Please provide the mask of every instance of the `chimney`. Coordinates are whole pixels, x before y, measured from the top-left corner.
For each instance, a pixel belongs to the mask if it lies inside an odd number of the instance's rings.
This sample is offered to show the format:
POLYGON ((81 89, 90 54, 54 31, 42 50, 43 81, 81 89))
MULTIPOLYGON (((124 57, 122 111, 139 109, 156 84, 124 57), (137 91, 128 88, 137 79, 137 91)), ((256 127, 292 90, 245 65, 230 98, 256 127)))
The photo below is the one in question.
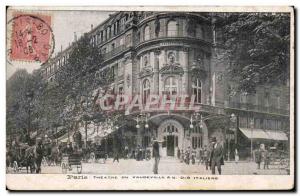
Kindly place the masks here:
POLYGON ((91 30, 93 30, 93 24, 91 24, 91 30))
POLYGON ((74 40, 76 43, 77 40, 77 36, 75 31, 74 33, 74 40))
POLYGON ((62 44, 61 46, 61 53, 62 51, 62 44))

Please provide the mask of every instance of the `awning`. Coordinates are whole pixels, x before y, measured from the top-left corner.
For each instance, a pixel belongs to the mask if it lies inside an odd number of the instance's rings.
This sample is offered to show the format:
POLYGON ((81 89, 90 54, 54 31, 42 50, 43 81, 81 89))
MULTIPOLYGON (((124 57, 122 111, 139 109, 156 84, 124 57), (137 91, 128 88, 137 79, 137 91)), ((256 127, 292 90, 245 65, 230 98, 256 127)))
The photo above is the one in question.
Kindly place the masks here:
POLYGON ((287 135, 282 131, 277 130, 279 131, 271 130, 266 130, 267 133, 270 137, 271 138, 274 140, 281 141, 287 141, 288 139, 287 135))
POLYGON ((252 139, 250 138, 255 139, 270 139, 269 136, 264 130, 260 129, 256 129, 244 128, 240 128, 241 131, 247 138, 252 139))
POLYGON ((288 138, 284 132, 279 130, 269 130, 257 129, 243 128, 239 128, 240 130, 247 138, 251 139, 263 139, 270 140, 283 141, 287 141, 288 139, 288 138))
MULTIPOLYGON (((68 142, 68 134, 67 133, 56 140, 59 140, 57 141, 64 142, 62 143, 68 142)), ((71 137, 70 138, 71 140, 71 137)))

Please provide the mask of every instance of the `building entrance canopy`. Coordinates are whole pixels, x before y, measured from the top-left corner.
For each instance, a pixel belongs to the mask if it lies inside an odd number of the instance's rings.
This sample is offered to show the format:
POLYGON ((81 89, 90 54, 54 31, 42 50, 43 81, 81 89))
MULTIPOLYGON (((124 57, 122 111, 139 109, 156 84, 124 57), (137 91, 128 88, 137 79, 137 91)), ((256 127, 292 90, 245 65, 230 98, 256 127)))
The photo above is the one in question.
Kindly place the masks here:
POLYGON ((289 139, 283 131, 276 130, 278 131, 272 130, 255 129, 245 128, 239 128, 240 130, 247 138, 252 139, 260 139, 271 140, 282 141, 286 141, 289 139))

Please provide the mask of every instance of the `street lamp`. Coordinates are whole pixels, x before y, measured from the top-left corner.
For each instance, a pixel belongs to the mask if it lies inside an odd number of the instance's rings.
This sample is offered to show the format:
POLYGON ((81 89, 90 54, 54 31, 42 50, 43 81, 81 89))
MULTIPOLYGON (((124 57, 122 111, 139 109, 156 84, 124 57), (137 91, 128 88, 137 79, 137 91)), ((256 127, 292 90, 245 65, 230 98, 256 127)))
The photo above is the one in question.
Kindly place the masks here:
POLYGON ((250 123, 251 133, 251 141, 250 139, 251 145, 250 143, 251 147, 250 152, 251 153, 250 157, 251 155, 251 162, 253 159, 253 133, 254 123, 254 119, 252 119, 254 118, 250 119, 250 123))
POLYGON ((194 128, 193 123, 193 119, 191 115, 190 124, 190 128, 193 129, 194 128))
POLYGON ((145 128, 148 129, 149 128, 148 119, 147 115, 146 114, 146 118, 145 122, 146 120, 145 128))

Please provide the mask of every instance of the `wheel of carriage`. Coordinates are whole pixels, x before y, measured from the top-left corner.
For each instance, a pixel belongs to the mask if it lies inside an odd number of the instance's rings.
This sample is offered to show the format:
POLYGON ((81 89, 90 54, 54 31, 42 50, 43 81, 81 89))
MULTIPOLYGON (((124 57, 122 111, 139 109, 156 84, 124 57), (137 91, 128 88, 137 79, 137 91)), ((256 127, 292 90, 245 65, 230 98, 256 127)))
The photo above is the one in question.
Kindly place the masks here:
POLYGON ((68 166, 64 163, 63 162, 61 166, 62 168, 62 173, 67 173, 68 166))
POLYGON ((14 172, 18 172, 19 170, 17 161, 14 161, 13 164, 13 170, 14 172))
POLYGON ((82 171, 82 164, 76 166, 77 170, 77 172, 79 175, 82 171))

